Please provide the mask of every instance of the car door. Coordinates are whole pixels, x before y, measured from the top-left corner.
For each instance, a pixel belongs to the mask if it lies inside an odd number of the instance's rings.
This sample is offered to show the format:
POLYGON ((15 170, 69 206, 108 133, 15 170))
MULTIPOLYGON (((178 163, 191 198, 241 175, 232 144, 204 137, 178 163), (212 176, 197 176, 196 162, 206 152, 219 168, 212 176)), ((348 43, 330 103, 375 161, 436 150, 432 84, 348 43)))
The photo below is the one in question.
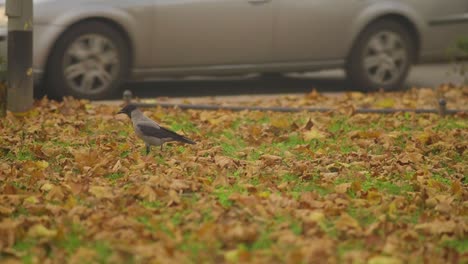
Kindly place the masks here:
POLYGON ((250 64, 266 62, 271 59, 272 45, 272 31, 273 11, 272 0, 155 0, 155 22, 153 38, 153 59, 156 67, 194 66, 238 64, 250 64))
POLYGON ((434 0, 427 0, 423 1, 413 1, 414 8, 420 12, 424 17, 428 26, 422 33, 422 49, 421 54, 424 58, 431 59, 446 59, 453 55, 453 49, 457 42, 462 38, 468 36, 468 1, 464 0, 453 0, 445 2, 434 0))
POLYGON ((296 61, 319 60, 342 59, 350 45, 343 40, 349 39, 350 29, 351 22, 359 10, 366 1, 350 0, 279 0, 275 2, 275 12, 276 18, 274 32, 274 53, 277 61, 296 61))

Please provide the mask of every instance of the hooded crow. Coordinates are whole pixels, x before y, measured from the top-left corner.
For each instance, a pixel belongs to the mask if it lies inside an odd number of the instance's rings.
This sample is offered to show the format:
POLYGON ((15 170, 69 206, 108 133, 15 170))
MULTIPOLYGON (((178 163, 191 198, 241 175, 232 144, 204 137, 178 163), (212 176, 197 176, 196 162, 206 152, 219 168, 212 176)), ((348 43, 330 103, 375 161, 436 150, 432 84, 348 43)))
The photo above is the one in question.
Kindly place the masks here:
POLYGON ((118 114, 125 114, 131 119, 136 135, 140 138, 145 142, 146 150, 146 154, 149 154, 151 146, 160 146, 162 151, 164 143, 172 141, 176 141, 191 144, 195 144, 195 142, 187 138, 172 131, 161 126, 157 123, 143 114, 135 105, 128 104, 119 111, 118 114))

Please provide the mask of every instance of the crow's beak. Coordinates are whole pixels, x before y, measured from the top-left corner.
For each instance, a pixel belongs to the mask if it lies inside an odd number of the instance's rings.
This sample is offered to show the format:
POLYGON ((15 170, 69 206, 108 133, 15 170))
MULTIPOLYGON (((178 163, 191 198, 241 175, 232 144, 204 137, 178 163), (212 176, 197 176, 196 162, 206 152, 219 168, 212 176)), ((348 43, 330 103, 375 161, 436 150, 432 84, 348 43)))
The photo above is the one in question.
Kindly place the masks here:
POLYGON ((122 110, 120 110, 120 111, 115 114, 124 114, 126 113, 122 110))

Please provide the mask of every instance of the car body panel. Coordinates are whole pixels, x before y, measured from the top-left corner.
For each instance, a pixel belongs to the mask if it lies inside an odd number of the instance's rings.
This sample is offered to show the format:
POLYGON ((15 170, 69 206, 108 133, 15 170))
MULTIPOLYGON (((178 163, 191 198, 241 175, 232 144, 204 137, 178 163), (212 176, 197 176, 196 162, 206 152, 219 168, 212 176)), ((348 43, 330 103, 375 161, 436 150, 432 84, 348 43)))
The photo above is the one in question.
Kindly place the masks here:
POLYGON ((415 0, 410 1, 413 5, 426 19, 426 27, 421 32, 423 40, 422 42, 421 53, 422 58, 427 59, 440 59, 448 56, 456 40, 463 36, 468 37, 468 1, 464 0, 454 0, 448 1, 428 0, 426 1, 427 5, 415 0))
POLYGON ((152 35, 154 46, 153 52, 154 66, 159 67, 168 67, 179 66, 184 67, 197 65, 201 66, 227 64, 264 63, 272 60, 273 10, 272 1, 261 4, 254 4, 247 0, 155 0, 155 16, 154 31, 152 35))
POLYGON ((289 0, 287 1, 276 1, 276 11, 274 37, 274 55, 275 61, 286 62, 284 61, 331 60, 342 59, 346 57, 352 38, 348 32, 349 28, 343 26, 343 24, 350 26, 359 13, 366 5, 366 1, 356 0, 338 0, 334 1, 326 0, 317 0, 313 1, 305 0, 289 0))
POLYGON ((48 38, 44 38, 41 36, 50 36, 50 38, 57 39, 60 35, 65 29, 65 27, 56 25, 47 25, 35 24, 33 31, 33 52, 34 56, 33 61, 33 71, 36 76, 41 76, 45 69, 48 57, 51 52, 42 52, 45 51, 49 51, 52 49, 55 42, 52 41, 48 38))
MULTIPOLYGON (((128 39, 132 60, 131 79, 146 79, 161 75, 165 76, 230 74, 252 72, 270 72, 307 71, 342 67, 356 39, 369 24, 382 17, 390 15, 405 18, 415 29, 414 37, 420 41, 419 53, 421 61, 436 60, 447 58, 448 51, 458 37, 468 35, 468 0, 441 1, 437 0, 141 0, 137 1, 119 0, 35 0, 34 35, 34 70, 38 75, 45 69, 49 55, 56 41, 70 26, 88 19, 99 19, 109 21, 122 29, 128 39)), ((6 0, 0 0, 1 5, 6 0)))
POLYGON ((339 60, 330 60, 318 61, 318 60, 298 62, 285 62, 279 63, 275 62, 271 63, 222 65, 192 66, 162 67, 147 69, 134 69, 132 75, 135 80, 150 80, 160 76, 165 77, 180 77, 190 75, 224 75, 239 74, 257 72, 290 72, 311 71, 328 69, 341 68, 344 64, 344 59, 339 60))

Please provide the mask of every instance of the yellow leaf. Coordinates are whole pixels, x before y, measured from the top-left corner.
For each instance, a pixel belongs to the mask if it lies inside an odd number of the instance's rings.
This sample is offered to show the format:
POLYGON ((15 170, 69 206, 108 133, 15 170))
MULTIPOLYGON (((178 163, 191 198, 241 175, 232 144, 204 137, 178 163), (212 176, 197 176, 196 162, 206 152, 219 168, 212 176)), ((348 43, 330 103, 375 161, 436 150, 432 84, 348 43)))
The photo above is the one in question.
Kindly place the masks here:
POLYGON ((382 199, 382 195, 378 192, 377 191, 369 190, 367 193, 367 200, 372 203, 374 204, 376 203, 380 203, 381 199, 382 199))
POLYGON ((430 134, 426 132, 421 132, 423 133, 420 133, 416 135, 416 139, 421 143, 423 144, 427 144, 429 143, 431 139, 431 135, 430 134))
POLYGON ((270 193, 266 191, 262 192, 261 191, 258 195, 259 197, 264 198, 268 198, 270 195, 270 193))
POLYGON ((288 118, 284 115, 275 115, 275 116, 271 118, 271 125, 274 127, 284 129, 284 128, 288 128, 290 125, 290 119, 288 118))
POLYGON ((98 198, 113 198, 112 190, 108 187, 98 186, 93 186, 89 188, 89 192, 98 198))
POLYGON ((54 186, 54 185, 50 183, 46 183, 42 185, 40 189, 43 191, 50 191, 54 186))
POLYGON ((380 100, 375 103, 375 106, 381 108, 392 108, 394 107, 396 102, 395 101, 393 98, 385 98, 380 100))
POLYGON ((24 203, 27 204, 35 204, 39 203, 39 199, 35 196, 30 196, 24 200, 24 203))
POLYGON ((200 120, 205 122, 205 121, 211 124, 212 125, 218 125, 222 122, 228 118, 228 116, 224 115, 220 115, 216 112, 204 111, 200 113, 200 120))
POLYGON ((393 216, 394 216, 397 211, 396 201, 392 201, 389 205, 388 209, 388 213, 393 216))
POLYGON ((395 257, 379 256, 375 256, 370 259, 369 258, 368 264, 399 264, 403 263, 401 260, 395 257))
POLYGON ((38 161, 35 162, 37 167, 39 167, 41 169, 46 169, 49 165, 50 164, 46 161, 42 160, 38 161))
POLYGON ((452 193, 455 195, 461 195, 462 193, 462 186, 460 182, 458 181, 452 181, 451 188, 452 193))
POLYGON ((303 132, 303 137, 305 141, 309 141, 313 139, 322 139, 326 137, 326 135, 325 134, 314 127, 311 130, 303 132))
POLYGON ((309 220, 316 223, 321 223, 325 218, 325 216, 323 212, 319 211, 314 211, 308 216, 308 220, 309 220))
POLYGON ((238 262, 239 256, 239 251, 236 249, 232 250, 230 250, 224 253, 224 257, 227 262, 236 263, 238 262))
POLYGON ((380 137, 381 137, 382 133, 383 132, 379 131, 368 130, 366 131, 361 131, 357 132, 357 137, 365 139, 376 139, 380 137))
POLYGON ((69 209, 74 207, 77 203, 77 200, 71 195, 70 195, 67 200, 65 204, 64 203, 64 207, 69 209))
POLYGON ((84 105, 84 106, 86 110, 90 110, 94 109, 94 105, 89 103, 87 104, 84 105))
POLYGON ((30 237, 37 238, 51 238, 56 236, 57 234, 57 230, 55 230, 49 229, 44 226, 40 224, 36 224, 29 229, 28 234, 30 237))

